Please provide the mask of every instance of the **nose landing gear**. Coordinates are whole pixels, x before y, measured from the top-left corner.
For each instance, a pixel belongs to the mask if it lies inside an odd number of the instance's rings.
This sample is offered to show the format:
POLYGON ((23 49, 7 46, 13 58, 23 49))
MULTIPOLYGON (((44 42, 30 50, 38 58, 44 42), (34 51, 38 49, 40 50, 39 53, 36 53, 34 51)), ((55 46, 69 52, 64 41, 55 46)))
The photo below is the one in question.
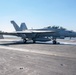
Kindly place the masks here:
POLYGON ((33 39, 33 43, 36 43, 35 39, 34 41, 33 39))

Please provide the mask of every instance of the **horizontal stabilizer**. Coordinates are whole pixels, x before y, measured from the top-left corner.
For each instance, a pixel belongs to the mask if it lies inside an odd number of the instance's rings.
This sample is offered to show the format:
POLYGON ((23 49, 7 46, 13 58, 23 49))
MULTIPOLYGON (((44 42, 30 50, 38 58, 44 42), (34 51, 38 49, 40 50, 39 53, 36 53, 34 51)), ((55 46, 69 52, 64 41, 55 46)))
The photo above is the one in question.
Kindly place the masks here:
POLYGON ((0 35, 0 39, 4 39, 3 35, 0 35))
MULTIPOLYGON (((0 39, 4 39, 3 34, 0 34, 0 39)), ((3 33, 1 30, 0 33, 3 33)))

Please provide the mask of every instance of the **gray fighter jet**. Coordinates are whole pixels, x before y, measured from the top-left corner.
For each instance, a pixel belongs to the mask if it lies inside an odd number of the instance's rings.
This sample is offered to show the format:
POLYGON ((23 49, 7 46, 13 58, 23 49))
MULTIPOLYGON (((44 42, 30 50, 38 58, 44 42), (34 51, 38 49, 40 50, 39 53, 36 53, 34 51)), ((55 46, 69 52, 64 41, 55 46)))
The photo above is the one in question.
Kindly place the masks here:
POLYGON ((14 21, 11 21, 11 22, 13 25, 16 31, 14 32, 1 32, 0 34, 7 35, 12 35, 17 36, 22 38, 25 43, 27 42, 25 41, 32 40, 33 40, 33 44, 34 43, 37 41, 48 41, 52 40, 53 44, 57 44, 57 43, 56 39, 59 38, 59 39, 63 39, 67 37, 71 37, 69 38, 74 37, 76 37, 76 32, 67 30, 61 27, 54 26, 52 27, 48 26, 50 27, 46 27, 41 29, 27 29, 27 27, 25 23, 21 23, 21 24, 20 28, 14 21))

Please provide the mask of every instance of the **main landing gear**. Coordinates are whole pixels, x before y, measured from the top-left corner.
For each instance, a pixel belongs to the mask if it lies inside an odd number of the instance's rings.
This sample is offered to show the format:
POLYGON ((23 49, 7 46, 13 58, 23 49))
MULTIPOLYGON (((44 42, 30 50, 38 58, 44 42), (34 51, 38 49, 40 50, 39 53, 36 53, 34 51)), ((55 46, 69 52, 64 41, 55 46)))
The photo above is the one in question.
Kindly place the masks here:
POLYGON ((53 39, 52 43, 55 44, 61 44, 55 40, 57 39, 53 39))
POLYGON ((57 44, 57 43, 56 39, 53 39, 53 44, 57 44))
MULTIPOLYGON (((23 42, 26 43, 28 41, 25 39, 23 39, 23 42)), ((34 41, 33 39, 33 43, 36 43, 35 39, 34 41)))
POLYGON ((36 43, 35 39, 34 41, 33 39, 33 43, 36 43))
POLYGON ((23 39, 23 42, 26 43, 28 41, 25 39, 23 39))

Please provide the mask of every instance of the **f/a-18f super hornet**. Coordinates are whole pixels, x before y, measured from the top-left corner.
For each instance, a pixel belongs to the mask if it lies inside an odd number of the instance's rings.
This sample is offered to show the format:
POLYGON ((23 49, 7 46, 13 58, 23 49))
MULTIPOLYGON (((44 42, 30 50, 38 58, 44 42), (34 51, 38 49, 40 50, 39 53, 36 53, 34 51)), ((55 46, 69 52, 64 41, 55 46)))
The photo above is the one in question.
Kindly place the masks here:
POLYGON ((76 37, 76 32, 67 30, 61 27, 54 26, 50 27, 51 26, 40 29, 27 29, 27 27, 25 23, 21 23, 21 24, 20 28, 14 21, 11 21, 11 22, 13 25, 16 31, 14 32, 1 32, 0 34, 7 35, 12 35, 20 37, 24 40, 25 44, 27 42, 25 41, 32 40, 33 40, 33 44, 34 43, 37 41, 48 41, 52 40, 53 44, 57 44, 57 43, 56 39, 59 38, 60 39, 64 39, 66 37, 71 37, 69 38, 74 37, 76 37))
POLYGON ((54 31, 48 30, 41 30, 31 29, 27 29, 27 27, 25 23, 21 23, 21 24, 20 28, 14 21, 11 21, 11 22, 13 25, 16 31, 14 32, 0 32, 1 35, 12 35, 17 36, 22 38, 25 44, 28 40, 33 40, 33 44, 34 43, 37 41, 50 41, 50 38, 47 37, 46 39, 46 36, 50 36, 50 34, 54 33, 54 31))

